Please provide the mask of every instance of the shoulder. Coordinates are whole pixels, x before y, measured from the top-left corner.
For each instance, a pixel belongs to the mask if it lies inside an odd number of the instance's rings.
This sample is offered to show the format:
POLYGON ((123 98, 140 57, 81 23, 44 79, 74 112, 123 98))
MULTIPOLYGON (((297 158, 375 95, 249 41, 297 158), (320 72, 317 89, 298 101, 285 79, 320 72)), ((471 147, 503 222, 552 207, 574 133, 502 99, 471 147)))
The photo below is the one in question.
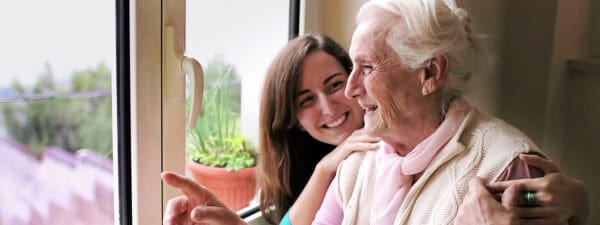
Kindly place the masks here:
POLYGON ((540 152, 539 148, 528 136, 518 129, 499 118, 475 110, 470 113, 473 118, 461 138, 472 146, 477 145, 484 149, 523 152, 540 152))
POLYGON ((358 174, 360 168, 368 153, 362 152, 355 152, 350 154, 346 159, 341 162, 339 166, 336 174, 337 174, 338 183, 338 187, 346 187, 350 184, 355 183, 356 178, 358 174))
POLYGON ((348 202, 351 195, 356 185, 358 179, 360 179, 359 173, 368 173, 372 172, 367 169, 371 167, 366 167, 363 165, 373 163, 374 155, 374 151, 367 152, 355 152, 349 155, 345 160, 341 162, 338 168, 334 181, 337 186, 337 196, 343 206, 348 202))
POLYGON ((342 177, 356 177, 361 167, 366 163, 372 162, 374 158, 374 151, 369 151, 367 152, 354 152, 349 155, 346 159, 341 162, 336 173, 342 177))
POLYGON ((466 150, 455 161, 458 168, 464 170, 464 172, 470 174, 469 170, 474 170, 477 176, 485 178, 490 181, 496 179, 521 153, 534 153, 546 156, 531 139, 517 128, 498 118, 474 110, 468 123, 460 138, 460 142, 465 146, 466 150))

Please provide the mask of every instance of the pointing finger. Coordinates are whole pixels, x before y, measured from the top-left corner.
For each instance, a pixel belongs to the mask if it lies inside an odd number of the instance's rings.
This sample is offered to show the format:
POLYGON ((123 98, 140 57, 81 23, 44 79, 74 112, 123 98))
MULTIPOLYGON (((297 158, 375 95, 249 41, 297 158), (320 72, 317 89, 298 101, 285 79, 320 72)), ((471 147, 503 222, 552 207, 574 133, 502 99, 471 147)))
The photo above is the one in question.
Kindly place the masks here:
POLYGON ((172 172, 163 172, 161 175, 162 180, 166 183, 180 190, 184 195, 197 204, 203 204, 217 206, 224 206, 212 192, 191 180, 191 179, 184 177, 172 172))

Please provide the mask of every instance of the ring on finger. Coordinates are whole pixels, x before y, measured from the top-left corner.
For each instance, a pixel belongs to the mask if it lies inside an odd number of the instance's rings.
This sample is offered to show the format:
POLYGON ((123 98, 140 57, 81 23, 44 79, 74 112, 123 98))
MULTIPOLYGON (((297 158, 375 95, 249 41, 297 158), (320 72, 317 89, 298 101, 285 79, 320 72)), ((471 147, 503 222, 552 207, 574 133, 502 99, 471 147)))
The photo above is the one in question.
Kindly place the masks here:
POLYGON ((520 195, 521 201, 524 205, 522 206, 527 207, 535 207, 536 205, 536 201, 535 192, 529 191, 525 191, 527 192, 522 192, 520 195))

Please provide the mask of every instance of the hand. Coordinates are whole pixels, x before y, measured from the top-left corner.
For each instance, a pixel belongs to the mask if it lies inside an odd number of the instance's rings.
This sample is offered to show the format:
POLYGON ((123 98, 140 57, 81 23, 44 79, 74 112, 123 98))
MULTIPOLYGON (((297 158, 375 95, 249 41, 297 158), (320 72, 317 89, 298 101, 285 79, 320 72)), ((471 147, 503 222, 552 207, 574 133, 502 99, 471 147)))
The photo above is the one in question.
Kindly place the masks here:
POLYGON ((469 190, 458 210, 457 215, 454 221, 454 225, 517 225, 519 222, 517 217, 516 206, 518 198, 518 194, 521 188, 519 184, 512 185, 507 188, 502 197, 501 203, 498 202, 486 188, 484 180, 478 177, 474 177, 469 184, 469 190))
POLYGON ((363 151, 376 150, 378 147, 379 138, 367 135, 365 129, 356 130, 347 138, 340 144, 331 152, 321 159, 317 166, 318 169, 325 171, 333 175, 336 172, 337 168, 341 161, 347 158, 347 156, 356 151, 363 151))
POLYGON ((184 195, 170 199, 167 203, 163 221, 163 225, 219 225, 246 224, 236 213, 229 209, 209 190, 189 179, 170 172, 162 172, 161 177, 164 182, 180 190, 184 195))
POLYGON ((557 165, 551 161, 535 155, 523 154, 519 158, 529 165, 537 168, 541 170, 545 173, 544 177, 532 179, 525 179, 506 181, 491 184, 487 187, 494 192, 500 192, 512 185, 517 184, 522 185, 525 190, 535 192, 535 202, 538 207, 524 208, 517 208, 518 214, 523 224, 549 224, 585 224, 588 215, 589 205, 586 192, 582 182, 578 180, 570 178, 561 173, 557 165))

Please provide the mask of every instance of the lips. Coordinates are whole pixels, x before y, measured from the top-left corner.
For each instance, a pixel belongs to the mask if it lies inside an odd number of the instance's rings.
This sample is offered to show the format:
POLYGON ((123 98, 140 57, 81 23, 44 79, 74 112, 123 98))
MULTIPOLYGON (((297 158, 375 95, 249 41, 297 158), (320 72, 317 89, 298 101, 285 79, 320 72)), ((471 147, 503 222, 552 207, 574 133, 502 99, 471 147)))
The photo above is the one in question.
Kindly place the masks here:
POLYGON ((338 126, 344 122, 347 118, 348 117, 348 113, 343 113, 345 114, 340 115, 340 117, 329 123, 326 123, 324 126, 327 128, 333 128, 338 126))
POLYGON ((361 103, 359 103, 360 107, 367 112, 371 112, 376 110, 378 108, 377 105, 373 105, 361 103))

